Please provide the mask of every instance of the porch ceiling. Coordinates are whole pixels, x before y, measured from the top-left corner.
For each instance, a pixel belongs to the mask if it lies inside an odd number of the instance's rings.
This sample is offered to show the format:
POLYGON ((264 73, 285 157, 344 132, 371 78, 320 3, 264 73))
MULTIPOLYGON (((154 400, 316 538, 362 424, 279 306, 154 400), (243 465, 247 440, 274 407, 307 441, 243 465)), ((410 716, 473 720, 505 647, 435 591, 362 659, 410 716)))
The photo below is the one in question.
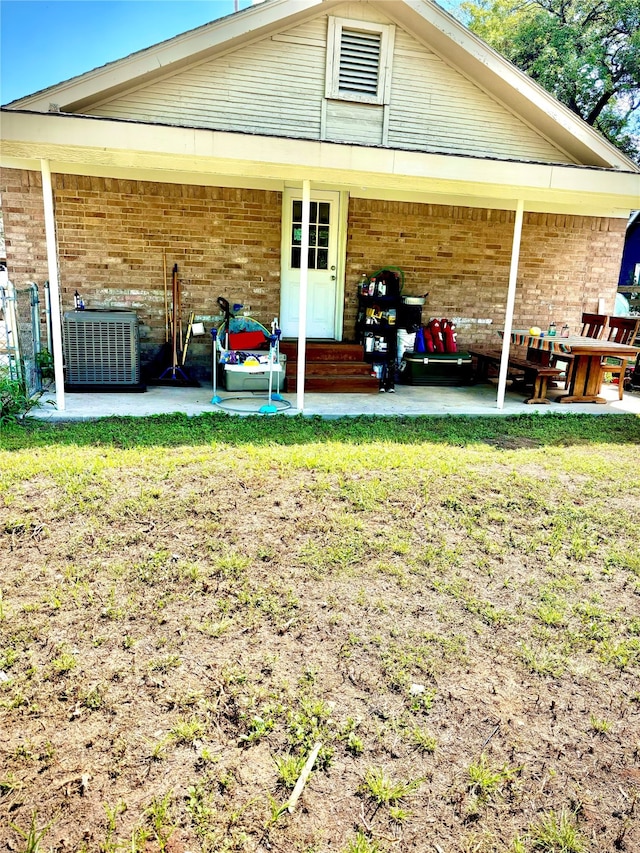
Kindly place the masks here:
POLYGON ((526 210, 627 218, 630 210, 640 207, 640 174, 606 169, 496 160, 335 143, 166 126, 88 117, 2 110, 2 166, 40 170, 40 160, 49 160, 51 172, 115 177, 164 182, 280 189, 309 179, 314 185, 347 190, 354 196, 509 209, 515 209, 516 199, 524 199, 526 210))

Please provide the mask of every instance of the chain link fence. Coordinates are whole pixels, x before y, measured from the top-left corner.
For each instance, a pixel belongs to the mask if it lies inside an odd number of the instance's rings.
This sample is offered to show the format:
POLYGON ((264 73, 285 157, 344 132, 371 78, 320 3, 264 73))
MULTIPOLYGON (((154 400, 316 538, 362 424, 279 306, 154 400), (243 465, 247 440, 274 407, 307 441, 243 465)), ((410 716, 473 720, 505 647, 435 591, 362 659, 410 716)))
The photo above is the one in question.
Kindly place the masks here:
POLYGON ((0 369, 6 370, 10 378, 23 384, 28 396, 32 396, 42 391, 40 320, 40 305, 38 287, 34 282, 22 289, 15 289, 11 282, 6 279, 0 285, 0 369))

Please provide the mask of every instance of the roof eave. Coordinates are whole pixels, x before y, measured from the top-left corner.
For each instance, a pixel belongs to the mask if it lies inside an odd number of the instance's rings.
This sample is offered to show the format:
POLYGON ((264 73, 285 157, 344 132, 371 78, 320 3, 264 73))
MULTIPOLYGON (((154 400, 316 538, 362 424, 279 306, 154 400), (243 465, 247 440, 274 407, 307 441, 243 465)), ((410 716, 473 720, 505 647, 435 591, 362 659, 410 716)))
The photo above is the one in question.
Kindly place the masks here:
POLYGON ((49 160, 53 172, 121 176, 144 180, 214 184, 218 179, 244 185, 243 181, 263 181, 275 188, 307 179, 326 186, 337 186, 355 194, 384 198, 404 198, 413 193, 417 201, 443 196, 465 198, 457 203, 480 207, 513 208, 515 198, 525 198, 530 209, 627 218, 640 198, 640 174, 587 167, 482 159, 457 155, 361 146, 350 144, 146 124, 98 118, 4 111, 2 126, 2 165, 7 167, 39 169, 41 160, 49 160))
POLYGON ((333 6, 343 0, 294 0, 294 11, 283 15, 283 7, 291 6, 292 0, 267 0, 216 20, 40 91, 7 104, 6 108, 47 112, 53 101, 62 112, 81 112, 97 101, 111 98, 131 88, 147 84, 160 77, 215 56, 220 51, 228 52, 265 35, 270 29, 280 26, 285 18, 288 26, 306 18, 318 5, 333 6))
POLYGON ((404 0, 400 5, 393 0, 374 0, 386 13, 410 29, 444 59, 461 73, 566 152, 579 164, 634 170, 636 164, 586 122, 466 27, 449 13, 430 0, 404 0))

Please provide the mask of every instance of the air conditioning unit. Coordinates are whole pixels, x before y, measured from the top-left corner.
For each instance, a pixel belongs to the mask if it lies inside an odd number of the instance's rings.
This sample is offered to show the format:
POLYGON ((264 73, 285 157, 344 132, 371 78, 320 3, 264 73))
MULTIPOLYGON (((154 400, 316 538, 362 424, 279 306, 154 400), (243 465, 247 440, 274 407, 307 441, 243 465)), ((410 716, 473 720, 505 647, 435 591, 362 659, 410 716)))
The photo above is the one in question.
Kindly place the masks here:
POLYGON ((65 388, 70 391, 143 391, 147 389, 141 383, 139 330, 138 318, 136 312, 80 310, 65 312, 64 318, 65 388))

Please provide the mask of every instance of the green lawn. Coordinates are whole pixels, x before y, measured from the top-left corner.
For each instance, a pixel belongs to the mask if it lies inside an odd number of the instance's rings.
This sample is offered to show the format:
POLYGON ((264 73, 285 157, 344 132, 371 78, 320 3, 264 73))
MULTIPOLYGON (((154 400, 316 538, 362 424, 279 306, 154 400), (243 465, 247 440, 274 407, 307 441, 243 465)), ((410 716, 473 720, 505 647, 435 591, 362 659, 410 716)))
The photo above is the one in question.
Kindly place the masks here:
POLYGON ((401 850, 473 853, 574 853, 640 849, 637 809, 640 778, 640 419, 629 416, 533 415, 520 418, 312 419, 214 416, 113 419, 90 423, 3 425, 0 434, 0 824, 9 825, 13 850, 47 851, 290 851, 352 853, 401 850), (314 746, 316 758, 298 802, 287 810, 292 791, 314 746))

